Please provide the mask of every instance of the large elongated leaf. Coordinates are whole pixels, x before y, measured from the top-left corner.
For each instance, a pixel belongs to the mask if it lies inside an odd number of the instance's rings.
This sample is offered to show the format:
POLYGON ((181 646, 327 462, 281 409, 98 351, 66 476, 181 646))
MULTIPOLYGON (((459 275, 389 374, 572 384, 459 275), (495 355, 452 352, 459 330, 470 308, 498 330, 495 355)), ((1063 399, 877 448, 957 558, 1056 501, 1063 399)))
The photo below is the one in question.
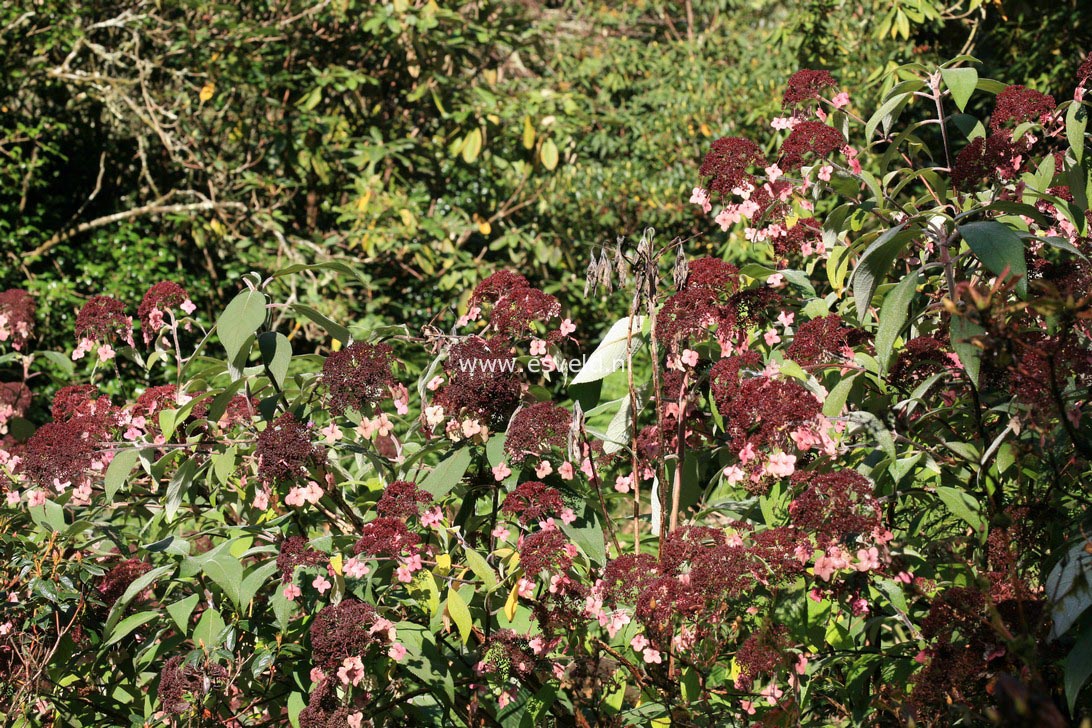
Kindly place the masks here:
POLYGON ((976 69, 969 67, 961 68, 945 68, 940 71, 945 84, 950 91, 953 99, 960 111, 964 110, 978 83, 978 73, 976 69))
POLYGON ((1052 605, 1052 615, 1053 621, 1051 638, 1056 639, 1063 635, 1092 604, 1092 555, 1085 550, 1086 542, 1081 538, 1061 559, 1050 572, 1045 583, 1046 594, 1052 605))
POLYGON ((988 220, 963 224, 958 226, 961 235, 975 254, 990 271, 997 275, 1007 270, 1011 275, 1020 277, 1016 290, 1020 296, 1027 296, 1027 273, 1023 241, 1013 229, 1003 223, 993 220, 988 220))
POLYGON ((911 239, 920 233, 917 229, 904 230, 905 223, 883 233, 866 248, 852 274, 850 283, 853 293, 859 321, 863 322, 866 318, 871 301, 879 284, 889 273, 894 261, 911 239))
POLYGON ((235 297, 228 305, 218 319, 216 327, 220 340, 226 350, 229 362, 234 362, 239 355, 243 346, 265 321, 266 315, 267 298, 262 292, 248 289, 235 297))
POLYGON ((876 355, 882 370, 886 372, 892 356, 894 344, 906 321, 910 304, 914 297, 920 280, 920 274, 916 272, 907 276, 891 291, 884 298, 879 317, 879 324, 875 340, 876 355))
POLYGON ((460 481, 466 472, 472 459, 469 447, 462 447, 436 466, 420 485, 422 489, 430 493, 436 498, 440 498, 452 490, 460 481))
POLYGON ((613 324, 597 348, 588 358, 582 369, 571 382, 574 385, 597 381, 606 377, 626 365, 627 357, 627 339, 632 343, 632 351, 636 351, 641 341, 640 331, 644 321, 644 316, 634 316, 631 323, 630 317, 622 318, 613 324))

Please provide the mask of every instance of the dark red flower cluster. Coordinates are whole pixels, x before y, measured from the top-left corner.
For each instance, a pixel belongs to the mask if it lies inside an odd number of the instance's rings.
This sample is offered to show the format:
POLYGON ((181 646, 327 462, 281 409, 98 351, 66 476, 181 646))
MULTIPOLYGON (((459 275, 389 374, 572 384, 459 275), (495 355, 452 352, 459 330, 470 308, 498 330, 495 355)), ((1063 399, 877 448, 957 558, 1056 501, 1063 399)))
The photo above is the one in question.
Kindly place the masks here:
POLYGON ((51 409, 52 420, 59 422, 88 417, 102 418, 101 426, 103 430, 115 421, 115 409, 106 395, 100 395, 99 390, 95 385, 70 385, 62 388, 55 393, 51 409))
POLYGON ((705 256, 691 261, 688 265, 688 272, 685 288, 703 288, 713 290, 719 293, 735 293, 739 287, 739 271, 737 267, 719 258, 705 256))
POLYGON ((116 565, 100 578, 97 589, 104 603, 108 606, 112 606, 125 592, 135 580, 152 569, 150 564, 139 559, 132 558, 123 561, 116 565))
POLYGON ((550 588, 542 590, 531 606, 535 618, 542 630, 544 636, 552 641, 558 641, 571 632, 573 625, 581 622, 586 616, 587 599, 591 590, 579 581, 566 577, 551 583, 550 588))
POLYGON ((767 165, 765 158, 757 144, 745 138, 739 137, 724 137, 714 141, 699 170, 701 178, 710 178, 709 189, 725 195, 732 194, 732 190, 744 184, 755 186, 755 179, 751 171, 755 168, 761 169, 767 165))
POLYGON ((847 142, 843 134, 838 130, 822 122, 816 121, 802 121, 795 125, 781 146, 779 166, 785 171, 796 170, 811 159, 822 160, 846 146, 847 142))
POLYGON ((321 381, 328 394, 328 401, 331 411, 340 415, 350 408, 363 413, 367 406, 376 404, 389 396, 390 390, 396 383, 391 370, 393 350, 387 343, 372 344, 364 342, 356 342, 341 350, 330 354, 323 363, 321 381))
POLYGON ((281 576, 282 582, 291 581, 296 566, 312 567, 324 565, 327 561, 328 556, 314 549, 310 548, 308 540, 302 536, 296 535, 285 539, 281 542, 276 562, 277 567, 281 576))
POLYGON ((368 604, 352 598, 346 598, 337 604, 323 607, 315 617, 310 628, 310 635, 313 661, 316 666, 328 671, 336 670, 345 658, 356 656, 365 657, 370 647, 382 645, 386 632, 374 633, 370 631, 378 617, 375 608, 368 604))
POLYGON ((800 254, 806 246, 813 248, 822 242, 822 223, 817 219, 811 217, 798 220, 796 224, 787 230, 785 235, 773 239, 772 243, 775 254, 780 257, 800 254))
POLYGON ((659 313, 656 322, 656 335, 662 341, 667 342, 672 349, 677 349, 686 340, 701 340, 707 337, 710 329, 716 325, 719 337, 728 338, 735 330, 735 320, 732 310, 725 305, 724 296, 712 289, 701 287, 687 287, 666 300, 659 313))
POLYGON ((799 105, 807 101, 819 100, 823 91, 837 86, 837 82, 828 71, 822 70, 801 69, 793 74, 787 81, 787 86, 782 102, 783 108, 791 108, 799 105))
POLYGON ((560 515, 561 511, 564 507, 564 502, 559 491, 538 481, 528 481, 520 484, 506 496, 500 511, 510 516, 515 516, 524 525, 560 515))
POLYGON ((321 681, 312 692, 307 705, 299 714, 299 722, 300 728, 343 728, 350 725, 349 719, 350 715, 348 707, 344 705, 337 692, 337 681, 328 678, 321 681))
POLYGON ((419 542, 419 537, 408 528, 403 520, 394 517, 382 516, 365 524, 362 528, 360 537, 353 547, 353 553, 356 555, 397 557, 407 552, 416 550, 419 542))
POLYGON ((735 660, 741 669, 735 683, 736 688, 750 693, 756 679, 763 675, 773 676, 775 672, 787 663, 789 641, 787 630, 783 625, 774 625, 767 629, 750 635, 740 647, 735 656, 735 660))
POLYGON ((544 570, 553 574, 566 571, 572 565, 572 557, 568 550, 569 543, 567 537, 559 530, 554 528, 541 530, 525 537, 519 550, 520 558, 520 564, 524 573, 530 578, 538 577, 544 570))
POLYGON ((33 394, 24 382, 1 382, 0 387, 0 426, 4 425, 6 419, 14 416, 21 417, 32 402, 33 394))
POLYGON ((13 348, 17 351, 21 350, 32 335, 34 329, 36 305, 33 298, 27 291, 20 289, 8 289, 0 293, 0 343, 11 339, 13 348))
POLYGON ((1083 85, 1092 79, 1092 52, 1089 52, 1085 59, 1079 67, 1077 73, 1077 78, 1078 84, 1083 85))
POLYGON ((821 405, 810 392, 794 380, 773 379, 760 375, 746 375, 746 371, 761 368, 761 360, 756 352, 721 359, 712 369, 710 375, 710 390, 717 408, 724 420, 724 428, 733 450, 740 451, 749 443, 757 450, 770 446, 787 444, 788 431, 812 422, 821 412, 821 405))
POLYGON ((843 319, 837 313, 809 320, 799 326, 787 351, 788 357, 802 366, 811 366, 830 363, 839 359, 852 359, 852 346, 861 342, 865 336, 861 330, 844 325, 843 319))
POLYGON ((513 418, 509 426, 505 443, 505 451, 513 462, 521 463, 529 456, 540 457, 555 448, 564 448, 572 421, 572 413, 545 400, 520 409, 513 418))
POLYGON ((133 408, 133 415, 149 418, 163 411, 180 408, 177 398, 178 391, 175 385, 167 384, 149 387, 138 396, 133 408))
POLYGON ((236 395, 229 402, 220 418, 218 425, 223 429, 229 429, 237 424, 250 423, 258 409, 258 403, 256 399, 242 395, 236 395))
POLYGON ((184 306, 193 306, 189 302, 189 297, 184 288, 176 283, 168 281, 162 281, 151 286, 145 294, 138 308, 137 313, 142 325, 142 332, 145 343, 150 343, 162 328, 164 324, 164 314, 170 310, 184 306))
POLYGON ((984 138, 978 137, 967 144, 955 158, 951 175, 952 183, 955 188, 962 190, 972 187, 985 179, 1008 180, 1015 176, 1022 156, 1027 151, 1014 143, 1008 130, 1003 130, 984 138))
POLYGON ((227 678, 227 670, 222 666, 209 663, 202 668, 192 664, 187 664, 183 656, 174 656, 167 661, 160 673, 159 679, 158 696, 161 704, 168 713, 183 714, 202 702, 213 686, 227 678))
POLYGON ((820 473, 809 471, 796 471, 791 478, 794 486, 802 489, 789 506, 789 512, 793 525, 802 530, 814 534, 823 548, 846 542, 856 535, 868 535, 882 527, 882 515, 880 505, 874 495, 872 483, 854 470, 844 469, 827 473, 820 473))
POLYGON ((530 646, 527 638, 511 630, 499 630, 491 635, 483 647, 481 664, 483 672, 497 676, 500 682, 506 685, 511 677, 526 678, 534 672, 538 659, 530 646))
POLYGON ((385 488, 381 497, 376 505, 376 510, 383 516, 404 519, 419 516, 421 507, 432 502, 433 498, 431 494, 418 487, 416 483, 405 481, 394 481, 385 488))
POLYGON ((774 182, 767 182, 758 187, 750 197, 750 201, 758 206, 752 217, 752 226, 756 227, 763 222, 779 222, 792 210, 787 197, 791 192, 793 188, 793 183, 785 179, 779 179, 774 182))
POLYGON ((890 381, 903 389, 911 389, 943 369, 949 363, 947 347, 943 341, 931 336, 919 336, 907 341, 891 368, 890 381))
POLYGON ((1053 96, 1033 90, 1021 85, 1010 85, 997 96, 995 107, 990 122, 991 129, 996 132, 1008 127, 1013 127, 1024 122, 1037 121, 1045 124, 1057 105, 1053 96))
POLYGON ((275 420, 267 424, 266 428, 258 435, 255 453, 258 459, 258 473, 264 482, 287 482, 306 476, 309 468, 317 466, 321 461, 323 454, 321 449, 312 443, 310 429, 302 423, 291 413, 285 413, 275 420))
POLYGON ((30 481, 42 487, 76 483, 81 480, 99 453, 100 438, 104 433, 104 429, 92 429, 98 418, 77 418, 69 421, 48 423, 39 428, 27 442, 22 463, 23 472, 30 481))
MULTIPOLYGON (((498 271, 487 278, 477 286, 471 296, 470 303, 472 307, 490 303, 492 309, 489 313, 489 324, 498 337, 505 340, 517 338, 533 332, 532 324, 539 323, 546 325, 549 320, 559 317, 561 309, 560 304, 556 298, 530 285, 525 277, 510 271, 498 271)), ((551 332, 551 337, 558 338, 557 332, 551 332)))
POLYGON ((499 340, 488 341, 476 336, 469 336, 452 346, 443 366, 449 381, 436 393, 436 401, 451 415, 467 414, 479 417, 494 429, 504 426, 518 405, 521 393, 521 383, 515 368, 515 364, 506 342, 499 340))
POLYGON ((644 553, 622 555, 608 562, 601 573, 603 604, 614 607, 632 604, 641 590, 660 575, 659 562, 653 555, 644 553))
POLYGON ((117 339, 132 345, 132 321, 125 313, 125 308, 122 302, 109 296, 97 295, 88 300, 77 315, 75 326, 76 338, 93 340, 102 343, 117 339))

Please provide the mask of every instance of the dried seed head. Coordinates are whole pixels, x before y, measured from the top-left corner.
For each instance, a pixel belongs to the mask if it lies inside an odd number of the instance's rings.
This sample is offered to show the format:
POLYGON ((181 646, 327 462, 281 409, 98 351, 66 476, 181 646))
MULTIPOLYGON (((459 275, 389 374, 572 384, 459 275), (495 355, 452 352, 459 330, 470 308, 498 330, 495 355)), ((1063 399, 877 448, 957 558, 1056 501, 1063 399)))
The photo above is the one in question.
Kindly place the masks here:
POLYGON ((567 443, 569 460, 573 462, 577 462, 582 459, 581 437, 585 424, 583 410, 578 400, 574 403, 572 419, 569 430, 567 443))
POLYGON ((689 273, 689 266, 688 261, 681 244, 677 247, 677 253, 673 270, 673 281, 676 291, 680 291, 685 287, 689 273))
POLYGON ((593 248, 586 274, 584 293, 585 298, 594 293, 598 282, 598 276, 599 264, 596 258, 596 253, 593 248))
POLYGON ((599 263, 598 270, 598 285, 604 288, 607 294, 613 292, 613 274, 612 263, 604 251, 599 263))

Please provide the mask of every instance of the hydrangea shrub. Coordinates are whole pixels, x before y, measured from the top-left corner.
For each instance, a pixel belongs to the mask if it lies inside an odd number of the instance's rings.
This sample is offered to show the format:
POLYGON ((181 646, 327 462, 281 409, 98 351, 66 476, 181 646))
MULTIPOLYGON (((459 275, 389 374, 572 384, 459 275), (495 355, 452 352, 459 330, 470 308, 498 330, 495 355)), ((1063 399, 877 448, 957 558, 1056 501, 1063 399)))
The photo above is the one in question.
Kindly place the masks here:
MULTIPOLYGON (((972 58, 895 70, 881 107, 865 115, 825 70, 793 74, 768 139, 719 138, 695 172, 694 211, 743 265, 689 254, 689 240, 645 234, 592 252, 584 294, 612 296, 620 316, 600 340, 568 318, 560 301, 512 271, 495 272, 471 291, 464 312, 415 332, 398 325, 372 330, 327 320, 280 285, 301 268, 253 276, 215 322, 195 318, 191 294, 172 282, 155 283, 140 303, 93 295, 77 315, 71 353, 34 350, 34 301, 21 290, 0 293, 4 371, 20 374, 0 387, 0 544, 0 660, 6 720, 25 725, 634 725, 1065 724, 1088 709, 1082 687, 1092 671, 1085 486, 1092 454, 1089 163, 1085 148, 1092 56, 1082 64, 1071 101, 978 77, 972 58), (39 375, 65 379, 40 427, 26 419, 39 375), (293 322, 320 324, 330 337, 320 352, 298 351, 293 322), (97 385, 116 376, 131 386, 129 401, 112 401, 97 385)), ((351 276, 348 262, 324 265, 351 276)))

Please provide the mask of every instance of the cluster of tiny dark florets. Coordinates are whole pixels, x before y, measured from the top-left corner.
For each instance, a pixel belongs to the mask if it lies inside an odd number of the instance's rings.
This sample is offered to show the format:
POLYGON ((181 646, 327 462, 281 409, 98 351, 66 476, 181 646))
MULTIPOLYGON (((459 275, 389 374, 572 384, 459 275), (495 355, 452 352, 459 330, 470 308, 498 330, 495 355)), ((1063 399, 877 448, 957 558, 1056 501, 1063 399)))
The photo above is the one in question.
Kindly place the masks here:
POLYGON ((953 186, 958 189, 965 190, 986 179, 1009 180, 1017 174, 1017 161, 1026 150, 1013 142, 1010 130, 1003 129, 984 138, 978 137, 967 144, 955 158, 951 175, 953 186))
POLYGON ((822 224, 819 220, 810 217, 800 219, 793 227, 788 229, 786 235, 773 238, 772 243, 775 254, 780 257, 786 257, 800 253, 805 244, 814 246, 822 241, 822 224))
POLYGON ((737 333, 737 318, 731 290, 719 291, 709 287, 689 285, 667 299, 659 312, 656 323, 656 334, 659 339, 666 342, 674 349, 687 340, 700 340, 706 338, 711 328, 716 325, 719 338, 727 339, 737 333))
POLYGON ((544 635, 553 642, 570 633, 573 625, 579 623, 586 615, 587 599, 591 591, 588 587, 579 581, 565 577, 552 582, 549 589, 543 589, 531 604, 532 612, 544 635))
POLYGON ((934 374, 942 370, 949 361, 947 348, 944 342, 932 336, 921 336, 908 340, 891 367, 890 380, 898 386, 908 389, 916 386, 934 374))
POLYGON ((166 312, 181 306, 189 300, 189 296, 183 287, 171 281, 162 281, 150 287, 144 296, 138 308, 137 313, 142 325, 142 332, 145 343, 149 343, 162 327, 164 322, 163 317, 166 312))
POLYGON ((221 666, 214 664, 206 665, 203 669, 194 664, 187 664, 182 656, 175 656, 168 660, 161 671, 158 692, 160 703, 168 713, 182 714, 194 707, 194 703, 200 703, 213 686, 227 678, 227 670, 221 666))
POLYGON ((650 554, 625 554, 609 561, 604 568, 601 576, 603 601, 607 605, 616 607, 620 605, 633 603, 640 591, 649 583, 660 575, 658 559, 650 554))
POLYGON ((819 100, 823 91, 837 86, 837 82, 828 71, 820 70, 802 69, 791 75, 787 82, 787 87, 782 102, 782 106, 787 109, 797 106, 807 101, 819 100))
POLYGON ((510 271, 497 271, 477 286, 471 296, 470 306, 492 305, 488 315, 489 325, 499 338, 506 339, 515 339, 533 332, 532 325, 536 323, 545 324, 559 316, 561 309, 560 304, 556 298, 530 285, 525 277, 510 271))
POLYGON ((827 473, 798 471, 791 477, 795 486, 801 489, 788 508, 793 525, 802 530, 815 534, 823 546, 830 546, 847 541, 853 536, 871 533, 882 526, 882 514, 871 483, 856 471, 846 469, 827 473))
POLYGON ((335 670, 345 658, 356 656, 364 657, 370 647, 382 644, 385 634, 370 632, 379 615, 373 606, 352 598, 346 598, 337 604, 323 607, 315 617, 310 628, 310 634, 313 663, 326 670, 335 670))
POLYGON ((43 487, 49 487, 55 485, 78 482, 91 466, 99 450, 100 437, 105 433, 103 429, 92 429, 95 425, 91 418, 78 418, 68 421, 48 423, 37 429, 27 442, 22 463, 23 472, 31 482, 43 487))
POLYGON ((152 568, 150 564, 139 559, 132 558, 123 561, 116 565, 100 578, 97 589, 102 600, 107 606, 112 606, 125 592, 134 581, 152 568))
POLYGON ((285 482, 292 481, 307 475, 308 469, 317 465, 321 458, 321 449, 312 443, 310 429, 290 413, 285 413, 271 423, 258 435, 255 453, 258 459, 258 473, 264 482, 285 482))
POLYGON ((107 342, 116 339, 132 344, 132 321, 125 313, 125 308, 122 302, 109 296, 97 295, 88 300, 77 315, 75 326, 75 332, 78 338, 85 338, 100 342, 107 342))
POLYGON ((488 341, 476 336, 470 336, 453 345, 443 365, 449 381, 437 392, 436 401, 451 415, 463 413, 480 417, 493 428, 504 426, 520 402, 521 382, 510 362, 512 355, 504 341, 488 341))
POLYGON ((9 408, 11 416, 22 416, 31 403, 33 394, 24 382, 1 382, 0 387, 0 412, 4 407, 9 408))
POLYGON ((362 413, 366 406, 375 404, 387 397, 391 389, 396 383, 391 370, 393 351, 389 345, 381 343, 356 342, 345 348, 328 356, 322 366, 321 383, 326 388, 330 410, 338 415, 350 408, 362 413))
POLYGON ((507 684, 509 677, 526 678, 533 672, 538 662, 538 658, 530 647, 528 638, 510 630, 500 630, 491 635, 483 648, 481 664, 483 672, 495 675, 503 683, 507 684))
POLYGON ((175 385, 167 384, 149 387, 138 396, 133 408, 134 416, 150 417, 165 410, 175 409, 179 407, 177 399, 178 390, 175 385))
POLYGON ((735 683, 737 688, 749 692, 758 676, 771 675, 786 663, 786 649, 789 645, 787 630, 783 625, 774 625, 768 629, 751 635, 743 642, 735 656, 735 660, 741 669, 735 683))
POLYGON ((564 502, 559 491, 540 482, 534 481, 527 481, 519 485, 505 497, 501 510, 505 514, 516 517, 524 525, 559 515, 564 507, 564 502))
POLYGON ((383 516, 403 519, 419 516, 421 507, 432 502, 433 498, 431 494, 418 487, 416 483, 405 481, 394 481, 385 488, 381 497, 376 505, 376 510, 383 516))
POLYGON ((520 463, 530 456, 541 456, 556 448, 561 448, 565 446, 573 417, 569 411, 550 402, 537 402, 518 411, 510 423, 505 442, 505 451, 513 462, 520 463))
POLYGON ((318 684, 313 691, 305 708, 300 712, 298 720, 301 728, 343 728, 349 725, 349 710, 343 703, 338 694, 336 681, 328 677, 318 684))
POLYGON ((51 414, 54 421, 67 421, 77 418, 89 417, 111 412, 113 408, 108 398, 100 395, 97 386, 89 385, 72 385, 61 388, 55 395, 51 407, 51 414))
POLYGON ((744 371, 760 366, 758 354, 750 353, 721 359, 713 368, 710 375, 710 390, 717 408, 724 420, 724 429, 730 440, 731 447, 738 451, 750 442, 756 448, 780 444, 789 429, 806 424, 814 420, 821 412, 820 404, 812 394, 794 380, 774 379, 760 375, 740 376, 744 371))
POLYGON ((360 537, 353 547, 354 554, 359 555, 396 557, 410 551, 416 550, 420 538, 408 528, 403 520, 393 517, 382 516, 365 524, 362 528, 360 537))
POLYGON ((1055 99, 1051 96, 1020 85, 1010 85, 997 96, 995 107, 990 122, 990 127, 995 132, 1007 127, 1019 125, 1024 122, 1034 121, 1046 123, 1056 106, 1055 99))
POLYGON ((838 359, 851 357, 850 347, 859 342, 863 337, 860 330, 844 325, 843 319, 835 313, 810 320, 799 326, 787 351, 787 355, 794 361, 803 366, 825 364, 838 359))
POLYGON ((542 530, 525 537, 519 551, 520 555, 520 565, 527 576, 534 577, 545 571, 552 573, 563 572, 571 566, 572 558, 567 548, 568 540, 560 530, 555 528, 542 530))
POLYGON ((256 399, 239 394, 233 397, 228 403, 218 423, 224 429, 229 429, 238 424, 249 423, 258 409, 258 403, 256 399))
POLYGON ((792 209, 788 197, 793 189, 793 183, 785 179, 779 179, 773 182, 767 182, 758 187, 750 197, 750 201, 757 205, 757 209, 752 216, 752 226, 757 226, 763 222, 773 222, 783 220, 792 209))
POLYGON ((720 293, 735 293, 739 286, 739 271, 737 267, 718 258, 708 256, 693 260, 688 263, 688 273, 685 286, 689 288, 701 288, 710 289, 720 293))
POLYGON ((755 180, 750 170, 757 168, 764 168, 767 163, 758 145, 748 139, 740 137, 724 137, 714 141, 699 170, 700 177, 710 179, 709 186, 711 190, 727 195, 732 194, 732 190, 745 183, 753 185, 755 180))
POLYGON ((33 334, 36 308, 33 297, 26 291, 21 289, 8 289, 0 293, 0 342, 11 339, 13 348, 18 351, 22 348, 33 334))
POLYGON ((310 548, 308 540, 302 536, 296 535, 285 539, 281 542, 276 562, 277 567, 283 582, 291 581, 296 566, 312 567, 324 565, 329 557, 314 549, 310 548))
POLYGON ((810 159, 821 160, 826 159, 831 153, 841 150, 848 142, 839 130, 819 121, 803 121, 796 124, 781 146, 779 166, 786 171, 798 169, 810 159))

